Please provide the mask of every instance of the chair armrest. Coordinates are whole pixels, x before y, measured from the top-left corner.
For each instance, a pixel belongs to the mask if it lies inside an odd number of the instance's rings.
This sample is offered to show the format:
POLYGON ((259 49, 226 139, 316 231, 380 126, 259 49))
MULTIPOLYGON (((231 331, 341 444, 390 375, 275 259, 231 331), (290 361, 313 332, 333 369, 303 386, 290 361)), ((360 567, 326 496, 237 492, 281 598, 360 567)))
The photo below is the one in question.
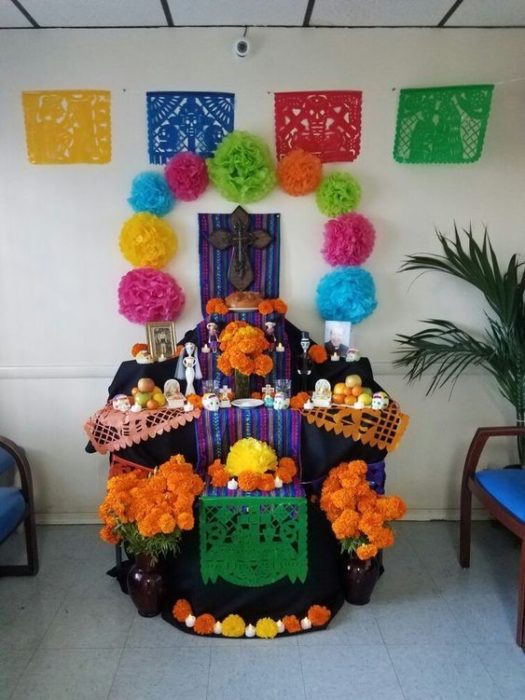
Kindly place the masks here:
POLYGON ((499 426, 497 427, 484 427, 478 428, 470 444, 464 464, 463 475, 464 484, 475 472, 481 455, 486 443, 490 437, 514 436, 525 435, 525 427, 513 426, 499 426))
POLYGON ((27 503, 32 505, 33 501, 33 488, 31 470, 26 456, 24 450, 12 441, 5 437, 0 435, 0 447, 10 454, 20 475, 21 489, 27 503))

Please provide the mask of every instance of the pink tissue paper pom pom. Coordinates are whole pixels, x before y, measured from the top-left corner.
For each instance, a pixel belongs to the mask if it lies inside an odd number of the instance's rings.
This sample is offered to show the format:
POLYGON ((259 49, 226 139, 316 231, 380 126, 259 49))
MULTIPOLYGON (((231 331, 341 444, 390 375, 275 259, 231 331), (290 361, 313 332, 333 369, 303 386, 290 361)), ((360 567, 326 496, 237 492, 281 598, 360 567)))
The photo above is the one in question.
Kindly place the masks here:
POLYGON ((362 215, 357 213, 346 213, 326 222, 324 233, 324 244, 321 252, 325 260, 333 266, 342 265, 346 266, 362 264, 369 256, 373 250, 375 239, 375 231, 370 221, 362 215))
POLYGON ((194 201, 205 191, 208 185, 208 174, 205 160, 196 154, 189 152, 184 152, 176 155, 168 161, 165 167, 165 177, 169 187, 174 194, 176 198, 182 201, 194 201))
POLYGON ((170 321, 176 319, 182 310, 185 302, 185 294, 173 277, 166 273, 150 268, 137 268, 127 273, 121 278, 118 289, 119 307, 119 312, 129 321, 142 324, 158 321, 170 321))

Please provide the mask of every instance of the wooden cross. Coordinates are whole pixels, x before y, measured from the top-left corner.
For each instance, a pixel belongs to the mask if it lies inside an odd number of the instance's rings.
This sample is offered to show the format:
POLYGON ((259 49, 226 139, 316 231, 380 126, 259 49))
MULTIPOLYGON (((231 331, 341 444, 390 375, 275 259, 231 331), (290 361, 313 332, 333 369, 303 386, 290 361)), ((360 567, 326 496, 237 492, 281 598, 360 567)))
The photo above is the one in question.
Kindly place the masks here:
POLYGON ((262 249, 268 246, 272 240, 272 236, 267 231, 261 230, 249 231, 250 221, 249 214, 239 205, 231 215, 230 220, 230 230, 215 230, 209 236, 209 240, 214 247, 222 251, 229 247, 233 247, 228 274, 228 279, 237 290, 242 291, 248 288, 254 278, 253 271, 250 261, 248 247, 252 246, 258 249, 262 249))

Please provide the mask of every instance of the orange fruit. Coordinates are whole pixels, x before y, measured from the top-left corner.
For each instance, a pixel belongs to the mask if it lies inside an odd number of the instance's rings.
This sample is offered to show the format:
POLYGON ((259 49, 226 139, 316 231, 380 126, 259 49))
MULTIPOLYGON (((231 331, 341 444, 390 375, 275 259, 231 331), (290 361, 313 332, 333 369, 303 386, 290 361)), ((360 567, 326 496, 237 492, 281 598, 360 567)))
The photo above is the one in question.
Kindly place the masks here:
POLYGON ((345 394, 347 389, 345 384, 343 383, 336 383, 333 389, 333 394, 336 395, 343 395, 345 394))
POLYGON ((351 395, 347 395, 344 400, 345 405, 346 405, 350 406, 354 404, 356 400, 356 398, 354 395, 350 394, 351 395))
POLYGON ((343 404, 345 401, 345 396, 342 394, 333 394, 332 401, 333 399, 333 403, 338 404, 343 404))
POLYGON ((159 408, 159 404, 156 400, 152 399, 151 399, 147 401, 146 408, 150 410, 156 409, 159 408))
POLYGON ((360 385, 356 386, 354 386, 351 390, 351 394, 352 396, 357 398, 362 392, 362 389, 360 385))
POLYGON ((134 396, 135 396, 135 394, 139 392, 139 391, 138 387, 133 387, 131 391, 131 395, 134 396))

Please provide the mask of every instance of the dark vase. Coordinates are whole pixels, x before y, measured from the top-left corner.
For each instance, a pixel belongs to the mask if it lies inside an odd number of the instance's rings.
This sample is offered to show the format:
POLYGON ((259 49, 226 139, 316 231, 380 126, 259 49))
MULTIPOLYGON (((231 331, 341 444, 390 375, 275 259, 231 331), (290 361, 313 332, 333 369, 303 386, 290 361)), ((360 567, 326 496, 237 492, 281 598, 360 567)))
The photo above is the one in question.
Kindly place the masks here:
POLYGON ((236 399, 242 399, 249 398, 250 394, 250 376, 242 373, 238 370, 234 370, 234 391, 236 399))
POLYGON ((366 560, 360 560, 354 553, 343 552, 341 556, 341 564, 342 578, 346 601, 354 605, 364 605, 368 603, 375 585, 380 575, 380 563, 377 556, 366 560))
POLYGON ((166 595, 167 590, 160 562, 152 563, 150 557, 145 554, 138 554, 128 572, 127 579, 129 594, 138 611, 139 615, 146 617, 152 617, 157 615, 161 612, 166 595))

